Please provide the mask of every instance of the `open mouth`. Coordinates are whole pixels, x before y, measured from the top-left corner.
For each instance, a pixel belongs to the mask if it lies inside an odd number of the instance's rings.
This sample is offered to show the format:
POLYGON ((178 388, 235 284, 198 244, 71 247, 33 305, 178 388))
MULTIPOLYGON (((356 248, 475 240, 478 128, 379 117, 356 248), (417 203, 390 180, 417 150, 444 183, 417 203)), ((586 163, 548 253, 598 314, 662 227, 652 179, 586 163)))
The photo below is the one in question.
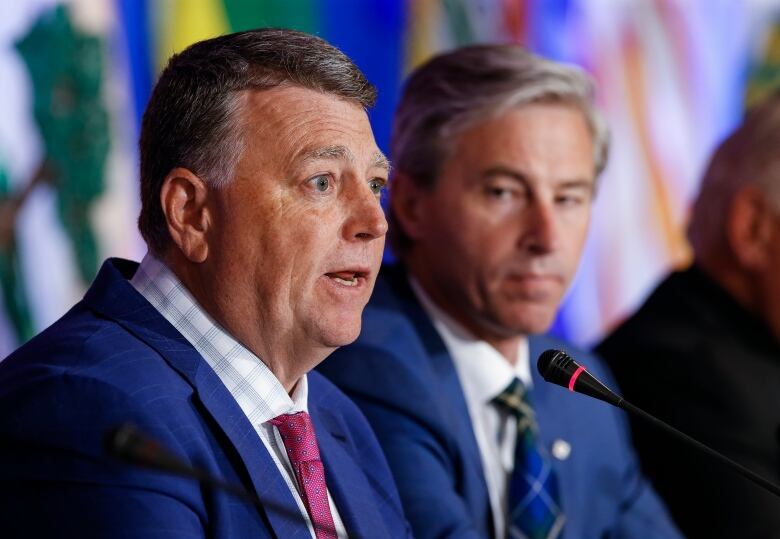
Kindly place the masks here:
POLYGON ((361 279, 365 279, 366 275, 365 272, 357 271, 345 271, 327 273, 326 276, 342 286, 354 287, 359 285, 361 279))

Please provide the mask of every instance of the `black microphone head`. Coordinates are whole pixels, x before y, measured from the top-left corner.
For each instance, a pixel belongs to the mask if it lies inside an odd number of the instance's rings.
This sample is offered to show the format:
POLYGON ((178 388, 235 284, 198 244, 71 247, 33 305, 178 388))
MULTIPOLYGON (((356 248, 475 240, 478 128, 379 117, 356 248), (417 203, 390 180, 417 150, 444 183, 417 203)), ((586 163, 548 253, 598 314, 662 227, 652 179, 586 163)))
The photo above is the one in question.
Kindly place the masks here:
POLYGON ((619 406, 622 399, 615 394, 589 373, 568 354, 560 350, 548 349, 539 356, 537 364, 539 372, 545 381, 567 388, 571 391, 588 395, 614 405, 619 406))
POLYGON ((145 435, 132 423, 125 423, 117 427, 109 430, 104 434, 104 447, 109 454, 120 459, 131 462, 136 462, 143 460, 145 451, 149 442, 145 435))
POLYGON ((118 427, 108 430, 104 437, 104 445, 109 454, 124 461, 138 465, 188 476, 196 476, 192 467, 132 423, 124 423, 118 427))
POLYGON ((575 372, 579 366, 575 360, 564 351, 553 349, 548 349, 539 356, 537 364, 538 370, 545 381, 566 387, 571 377, 575 372))
POLYGON ((114 457, 121 458, 125 458, 126 447, 128 444, 128 438, 132 436, 133 432, 131 431, 135 428, 132 424, 126 423, 108 430, 104 433, 103 440, 103 447, 108 454, 114 457))

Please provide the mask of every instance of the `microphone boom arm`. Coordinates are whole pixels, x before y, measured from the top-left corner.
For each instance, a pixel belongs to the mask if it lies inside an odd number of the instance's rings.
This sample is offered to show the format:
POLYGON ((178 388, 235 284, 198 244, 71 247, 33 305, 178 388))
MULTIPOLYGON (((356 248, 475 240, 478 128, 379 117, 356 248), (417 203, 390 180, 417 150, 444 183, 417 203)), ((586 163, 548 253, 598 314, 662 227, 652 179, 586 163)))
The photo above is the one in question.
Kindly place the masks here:
POLYGON ((692 437, 680 431, 646 412, 622 398, 619 407, 637 417, 639 417, 658 428, 667 432, 699 449, 711 457, 729 466, 738 473, 779 497, 780 497, 780 487, 752 471, 741 464, 729 458, 692 437))
POLYGON ((192 466, 181 459, 131 423, 126 423, 106 433, 104 441, 107 451, 115 457, 133 464, 154 469, 199 481, 201 484, 227 492, 262 509, 262 504, 258 498, 240 486, 225 481, 212 475, 205 470, 192 466))

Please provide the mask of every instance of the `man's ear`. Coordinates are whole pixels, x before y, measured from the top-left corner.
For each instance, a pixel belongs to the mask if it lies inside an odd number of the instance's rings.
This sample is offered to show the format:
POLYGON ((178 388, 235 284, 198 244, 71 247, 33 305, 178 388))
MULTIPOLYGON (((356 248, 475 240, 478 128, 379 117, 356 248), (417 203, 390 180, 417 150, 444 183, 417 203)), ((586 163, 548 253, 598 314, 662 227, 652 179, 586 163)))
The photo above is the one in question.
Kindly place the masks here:
POLYGON ((424 222, 423 217, 426 210, 424 201, 427 191, 419 186, 407 175, 401 171, 397 171, 392 181, 390 202, 394 217, 406 235, 413 240, 419 239, 424 232, 424 222))
POLYGON ((210 213, 206 203, 209 191, 207 186, 203 180, 186 168, 176 168, 171 170, 164 179, 160 194, 161 206, 166 218, 169 233, 173 241, 185 257, 192 262, 199 263, 205 261, 208 255, 208 244, 206 236, 211 220, 210 213))
POLYGON ((726 230, 727 236, 730 246, 740 266, 748 270, 763 270, 769 262, 769 253, 768 249, 773 231, 771 209, 767 203, 766 196, 757 185, 751 184, 741 189, 734 197, 727 217, 726 230))

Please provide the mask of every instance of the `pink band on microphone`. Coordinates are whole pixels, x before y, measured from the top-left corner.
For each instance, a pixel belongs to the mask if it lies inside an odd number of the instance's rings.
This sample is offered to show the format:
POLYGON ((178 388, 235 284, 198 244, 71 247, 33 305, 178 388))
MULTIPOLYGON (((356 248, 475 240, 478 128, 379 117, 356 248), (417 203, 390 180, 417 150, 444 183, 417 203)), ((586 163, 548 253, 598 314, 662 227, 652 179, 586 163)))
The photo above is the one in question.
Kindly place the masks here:
POLYGON ((579 366, 571 378, 568 385, 568 389, 572 392, 575 392, 574 387, 577 379, 580 375, 580 374, 586 370, 584 366, 579 366))

